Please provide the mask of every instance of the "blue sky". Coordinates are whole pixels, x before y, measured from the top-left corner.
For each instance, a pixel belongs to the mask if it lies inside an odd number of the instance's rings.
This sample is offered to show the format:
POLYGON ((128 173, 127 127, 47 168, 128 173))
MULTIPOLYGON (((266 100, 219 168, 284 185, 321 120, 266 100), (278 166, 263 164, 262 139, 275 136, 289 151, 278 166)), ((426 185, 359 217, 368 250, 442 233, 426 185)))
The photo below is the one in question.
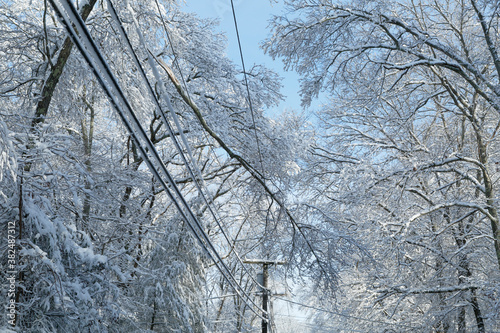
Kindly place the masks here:
MULTIPOLYGON (((284 78, 282 92, 285 96, 285 100, 278 107, 273 110, 267 110, 267 114, 271 116, 280 113, 285 109, 292 110, 300 110, 300 98, 298 95, 299 86, 297 73, 291 72, 284 72, 281 60, 277 60, 273 61, 270 56, 264 54, 263 50, 259 46, 262 41, 269 35, 268 27, 269 21, 273 14, 278 15, 284 6, 281 3, 277 4, 270 0, 233 0, 235 8, 239 31, 245 63, 247 69, 251 68, 253 64, 262 64, 276 72, 284 78)), ((231 7, 231 0, 186 0, 184 7, 186 11, 195 13, 202 18, 217 18, 220 22, 220 30, 224 32, 228 39, 228 47, 227 54, 237 65, 241 67, 241 63, 236 35, 231 7)))

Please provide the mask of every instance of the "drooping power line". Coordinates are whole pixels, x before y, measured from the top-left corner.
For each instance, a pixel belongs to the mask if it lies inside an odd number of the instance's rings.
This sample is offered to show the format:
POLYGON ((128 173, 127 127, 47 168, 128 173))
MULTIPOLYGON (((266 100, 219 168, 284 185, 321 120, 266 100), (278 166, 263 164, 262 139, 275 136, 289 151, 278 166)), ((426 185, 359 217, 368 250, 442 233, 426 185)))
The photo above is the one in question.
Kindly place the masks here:
POLYGON ((160 183, 197 239, 224 277, 231 285, 237 294, 241 294, 243 300, 256 315, 260 317, 260 308, 238 283, 236 279, 223 261, 193 212, 183 196, 159 155, 134 113, 132 108, 107 64, 74 7, 72 3, 60 3, 56 0, 49 0, 54 9, 68 32, 73 42, 77 47, 88 64, 93 70, 100 84, 128 130, 150 170, 160 183), (80 37, 73 28, 73 24, 80 33, 80 37), (162 177, 167 178, 170 188, 162 177), (259 310, 254 310, 251 303, 259 310))

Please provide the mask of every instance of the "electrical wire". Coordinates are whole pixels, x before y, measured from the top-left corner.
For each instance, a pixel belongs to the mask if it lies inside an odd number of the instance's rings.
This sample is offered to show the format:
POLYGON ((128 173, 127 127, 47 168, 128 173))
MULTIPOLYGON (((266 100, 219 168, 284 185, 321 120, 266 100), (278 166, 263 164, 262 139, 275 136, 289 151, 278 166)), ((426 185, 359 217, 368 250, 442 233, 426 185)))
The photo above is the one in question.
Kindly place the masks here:
MULTIPOLYGON (((204 183, 200 170, 195 161, 188 143, 183 134, 183 130, 177 118, 172 106, 169 102, 168 98, 166 98, 170 113, 173 117, 177 127, 178 132, 185 146, 193 168, 192 169, 179 143, 175 137, 173 130, 160 105, 147 78, 144 70, 131 44, 127 34, 123 27, 121 22, 111 1, 108 0, 108 4, 113 16, 117 21, 122 34, 133 57, 133 59, 143 78, 146 83, 151 96, 155 102, 156 107, 158 112, 162 117, 163 122, 167 128, 176 148, 188 170, 193 181, 198 191, 202 197, 215 221, 229 245, 233 246, 235 240, 230 240, 228 234, 225 230, 220 222, 221 218, 217 216, 217 210, 212 208, 210 202, 214 205, 214 199, 208 200, 202 189, 203 186, 208 194, 209 191, 204 183), (198 179, 195 175, 194 172, 197 173, 198 179)), ((135 22, 137 32, 141 37, 142 42, 144 39, 141 32, 137 26, 137 22, 135 22)), ((158 74, 158 73, 154 65, 150 61, 150 65, 155 73, 158 74)), ((164 98, 167 93, 162 89, 164 85, 160 85, 164 98)), ((174 53, 173 46, 170 37, 168 37, 171 46, 174 53)), ((160 83, 159 75, 155 75, 155 76, 160 83)), ((155 56, 150 52, 149 52, 153 58, 155 56)), ((183 80, 184 80, 182 72, 180 72, 183 80)), ((146 48, 146 47, 143 43, 143 47, 146 48)), ((185 81, 184 86, 186 87, 185 81)))
MULTIPOLYGON (((191 161, 198 174, 202 184, 200 186, 181 148, 179 143, 176 139, 172 129, 158 101, 148 80, 144 70, 133 48, 126 32, 111 1, 108 0, 108 6, 113 17, 117 21, 121 33, 133 57, 134 61, 149 89, 150 94, 154 101, 158 112, 162 117, 164 123, 167 128, 176 148, 188 170, 192 179, 205 202, 210 212, 229 245, 233 247, 233 252, 243 269, 248 275, 254 283, 261 287, 259 283, 254 277, 254 272, 250 273, 247 267, 244 263, 234 247, 235 240, 230 240, 227 233, 220 222, 221 218, 217 216, 217 209, 215 206, 213 199, 209 202, 202 190, 201 186, 204 186, 208 194, 208 192, 201 176, 201 172, 190 152, 189 146, 186 139, 183 140, 185 146, 187 146, 191 161), (211 208, 210 202, 214 203, 214 209, 211 208)), ((158 82, 161 82, 159 75, 152 61, 148 61, 153 70, 158 82)), ((145 41, 139 29, 132 12, 131 11, 131 16, 134 20, 137 32, 139 34, 141 42, 145 41)), ((171 114, 176 115, 170 103, 167 103, 171 114)), ((177 121, 177 127, 178 131, 182 136, 183 130, 177 121)), ((167 93, 160 84, 160 88, 164 97, 165 97, 167 93)), ((172 44, 171 45, 173 53, 176 54, 172 44)), ((146 50, 146 46, 143 42, 143 46, 146 50)), ((147 60, 151 60, 149 56, 147 60)), ((150 51, 149 53, 154 57, 150 51)), ((184 84, 186 88, 185 81, 184 84)))
MULTIPOLYGON (((238 283, 229 268, 225 265, 215 247, 204 231, 202 226, 189 206, 186 200, 176 185, 175 181, 166 168, 159 155, 134 113, 132 108, 108 66, 73 5, 69 1, 66 5, 62 2, 62 7, 68 16, 64 15, 62 9, 57 5, 56 0, 49 0, 51 4, 67 30, 73 42, 77 47, 88 64, 93 70, 99 82, 116 110, 140 151, 149 169, 161 184, 183 218, 187 223, 196 238, 207 253, 223 276, 249 308, 253 312, 259 317, 264 319, 258 312, 253 309, 252 305, 262 312, 262 310, 238 283), (73 24, 82 33, 84 42, 82 43, 72 26, 73 24), (170 191, 169 187, 157 169, 157 167, 166 178, 174 193, 170 191), (158 164, 156 168, 151 158, 158 164), (87 44, 87 53, 83 45, 87 44), (128 115, 128 117, 122 108, 123 106, 128 115), (106 83, 111 84, 112 90, 106 83), (141 138, 146 146, 144 148, 141 138), (242 292, 246 299, 239 293, 242 292), (248 299, 253 305, 249 304, 248 299), (139 136, 136 131, 139 131, 139 136)), ((309 306, 288 300, 282 299, 289 302, 339 315, 345 315, 309 306)), ((360 317, 346 316, 353 319, 368 320, 360 317)), ((395 325, 391 323, 379 322, 384 324, 395 325)), ((175 138, 173 131, 170 137, 175 138)), ((192 174, 193 180, 197 178, 192 174)))
POLYGON ((73 42, 77 47, 88 64, 93 70, 98 80, 132 137, 150 170, 161 184, 183 218, 187 223, 196 238, 228 282, 238 294, 242 293, 246 298, 241 298, 253 313, 260 317, 260 313, 252 308, 248 300, 260 311, 262 310, 238 283, 227 266, 223 262, 213 244, 208 237, 180 191, 176 185, 174 180, 166 168, 154 146, 149 139, 133 111, 133 110, 106 62, 100 53, 85 25, 71 2, 56 3, 57 0, 49 0, 56 13, 68 32, 73 42), (152 155, 160 170, 166 178, 175 194, 171 192, 160 173, 151 161, 148 152, 152 155), (81 35, 76 34, 73 25, 80 31, 81 35), (143 147, 140 138, 148 148, 143 147), (183 205, 187 212, 182 209, 183 205), (83 42, 79 40, 83 37, 83 42), (83 44, 87 45, 86 49, 83 44))
POLYGON ((341 313, 329 310, 316 307, 298 302, 287 299, 280 297, 273 297, 276 299, 284 301, 293 304, 299 305, 299 306, 311 309, 318 311, 335 315, 351 319, 354 319, 368 322, 401 327, 413 329, 416 327, 414 327, 402 324, 394 323, 387 322, 383 321, 368 319, 360 317, 348 315, 341 313))
POLYGON ((162 13, 161 12, 160 6, 158 0, 155 0, 155 1, 160 18, 161 21, 170 46, 172 51, 173 56, 173 61, 177 68, 181 77, 181 80, 184 86, 186 92, 188 96, 189 100, 191 100, 190 94, 182 71, 181 71, 177 55, 174 48, 173 43, 162 13))
POLYGON ((236 34, 238 43, 240 56, 242 65, 245 83, 247 92, 249 107, 253 123, 254 133, 256 140, 261 168, 262 173, 264 176, 264 171, 263 160, 260 145, 260 141, 258 137, 256 124, 255 119, 254 111, 252 105, 251 97, 249 87, 247 76, 242 49, 237 21, 233 0, 231 0, 231 5, 236 34))

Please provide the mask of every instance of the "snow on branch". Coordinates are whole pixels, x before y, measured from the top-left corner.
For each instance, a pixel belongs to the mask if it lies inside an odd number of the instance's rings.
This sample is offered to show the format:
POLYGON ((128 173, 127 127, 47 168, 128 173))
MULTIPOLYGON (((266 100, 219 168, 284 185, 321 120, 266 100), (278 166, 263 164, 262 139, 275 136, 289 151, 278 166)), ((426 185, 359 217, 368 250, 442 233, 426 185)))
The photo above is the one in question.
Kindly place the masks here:
POLYGON ((476 211, 480 211, 483 214, 489 219, 493 221, 497 220, 488 212, 486 208, 481 206, 477 204, 466 202, 453 202, 451 203, 447 203, 436 205, 432 207, 428 210, 416 214, 409 219, 409 222, 412 222, 420 218, 430 214, 439 210, 451 207, 459 207, 470 208, 476 211))
POLYGON ((395 294, 402 294, 405 296, 409 295, 424 294, 430 294, 449 293, 461 291, 465 291, 479 289, 482 287, 478 285, 474 285, 458 285, 445 287, 425 288, 408 288, 405 286, 397 286, 386 289, 379 291, 379 293, 383 294, 382 299, 395 294))

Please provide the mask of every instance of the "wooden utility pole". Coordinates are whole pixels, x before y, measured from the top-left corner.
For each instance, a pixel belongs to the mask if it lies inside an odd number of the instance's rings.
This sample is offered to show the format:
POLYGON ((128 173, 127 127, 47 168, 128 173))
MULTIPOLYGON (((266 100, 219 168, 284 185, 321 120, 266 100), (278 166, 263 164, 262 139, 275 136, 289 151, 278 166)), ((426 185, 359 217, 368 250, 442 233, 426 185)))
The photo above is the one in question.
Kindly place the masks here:
POLYGON ((268 268, 271 265, 283 265, 287 263, 284 261, 256 260, 258 259, 246 259, 242 262, 249 264, 263 264, 262 281, 262 305, 263 313, 262 318, 263 316, 262 323, 262 333, 268 333, 268 327, 269 323, 268 316, 268 310, 269 294, 270 290, 268 288, 268 281, 269 277, 268 268))

